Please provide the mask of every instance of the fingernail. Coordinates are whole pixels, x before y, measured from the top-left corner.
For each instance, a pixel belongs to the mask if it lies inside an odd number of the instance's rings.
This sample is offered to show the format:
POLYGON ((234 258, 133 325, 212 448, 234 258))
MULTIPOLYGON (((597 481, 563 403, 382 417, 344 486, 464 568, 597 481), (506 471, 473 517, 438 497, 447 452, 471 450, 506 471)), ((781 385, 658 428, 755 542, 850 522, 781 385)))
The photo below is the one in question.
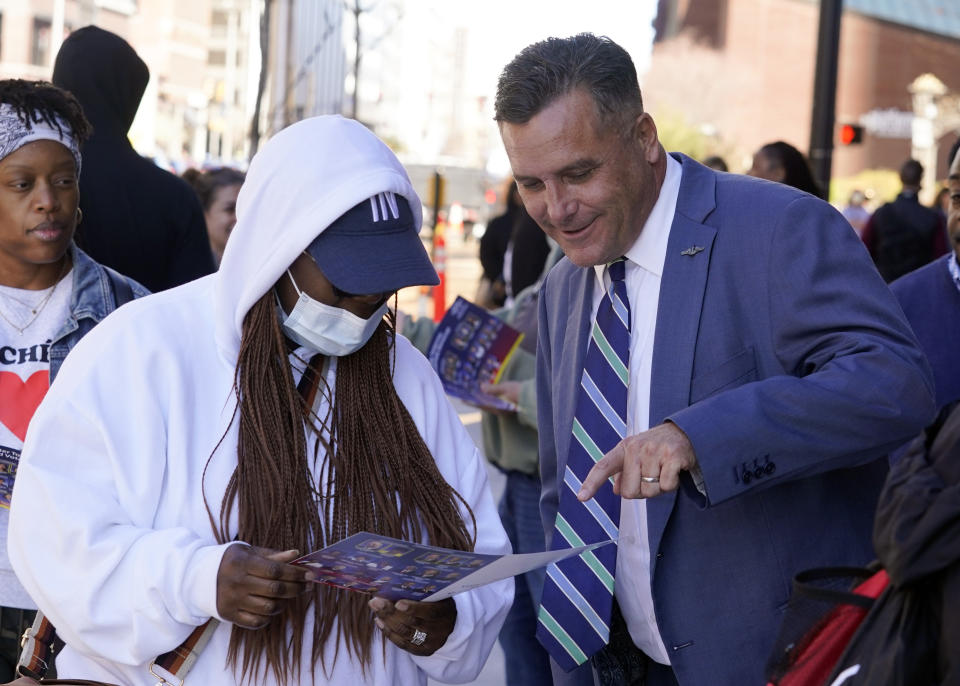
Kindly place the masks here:
POLYGON ((385 606, 383 600, 378 597, 374 597, 368 602, 368 606, 372 609, 376 611, 382 610, 385 606))
POLYGON ((408 611, 410 606, 408 602, 404 600, 400 600, 395 605, 396 609, 402 612, 408 611))
POLYGON ((581 502, 585 500, 585 491, 582 489, 577 493, 577 497, 581 502))
POLYGON ((307 572, 305 575, 305 580, 310 581, 314 581, 318 578, 316 574, 313 572, 307 572))
POLYGON ((375 619, 375 623, 380 630, 384 630, 385 629, 385 625, 383 621, 378 617, 376 618, 375 619))

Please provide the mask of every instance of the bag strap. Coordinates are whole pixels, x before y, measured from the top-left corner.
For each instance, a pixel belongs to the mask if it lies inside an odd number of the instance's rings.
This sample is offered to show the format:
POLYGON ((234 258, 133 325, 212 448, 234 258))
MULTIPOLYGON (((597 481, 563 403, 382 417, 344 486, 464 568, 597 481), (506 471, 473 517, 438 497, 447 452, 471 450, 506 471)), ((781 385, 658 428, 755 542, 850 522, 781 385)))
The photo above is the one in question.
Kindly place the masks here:
POLYGON ((863 582, 883 572, 869 567, 824 567, 802 571, 794 576, 794 594, 833 604, 846 604, 868 609, 872 607, 876 597, 851 590, 842 590, 822 587, 813 582, 840 579, 848 579, 852 581, 863 582))
POLYGON ((179 682, 178 686, 183 686, 185 680, 188 673, 192 668, 217 628, 219 624, 218 620, 211 618, 202 625, 196 627, 183 643, 173 650, 158 657, 150 663, 149 670, 152 675, 161 680, 159 684, 174 684, 155 671, 155 667, 160 667, 179 682))
MULTIPOLYGON (((218 620, 211 618, 205 623, 195 628, 185 641, 173 650, 158 657, 149 664, 149 672, 159 680, 158 685, 169 684, 183 686, 185 679, 209 641, 219 624, 218 620), (156 672, 155 667, 161 667, 175 681, 170 681, 167 677, 156 672)), ((42 682, 48 671, 56 649, 54 643, 58 640, 54 625, 38 610, 32 626, 25 630, 21 640, 21 653, 16 669, 16 673, 42 682)))
POLYGON ((114 299, 114 309, 118 308, 122 305, 134 299, 134 293, 127 279, 111 268, 104 265, 100 265, 104 270, 108 277, 113 295, 114 299))
POLYGON ((40 680, 46 675, 55 652, 54 643, 56 639, 55 628, 38 609, 33 625, 25 630, 20 641, 21 652, 16 668, 16 674, 40 680))

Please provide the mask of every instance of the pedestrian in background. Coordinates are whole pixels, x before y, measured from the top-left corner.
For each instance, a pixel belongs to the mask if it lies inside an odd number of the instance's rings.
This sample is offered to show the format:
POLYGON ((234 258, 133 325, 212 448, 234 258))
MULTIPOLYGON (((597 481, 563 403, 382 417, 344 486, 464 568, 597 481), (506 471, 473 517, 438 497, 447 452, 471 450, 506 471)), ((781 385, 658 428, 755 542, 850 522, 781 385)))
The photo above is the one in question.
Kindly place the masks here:
POLYGON ((517 216, 522 209, 515 183, 511 177, 506 181, 504 195, 504 212, 490 220, 479 242, 479 257, 483 271, 477 300, 479 304, 489 309, 503 306, 507 296, 504 274, 505 258, 517 216))
POLYGON ((825 564, 864 565, 874 557, 869 537, 877 498, 887 469, 884 453, 917 433, 934 415, 930 370, 898 305, 840 214, 822 200, 787 186, 710 170, 686 156, 663 151, 652 116, 645 112, 634 66, 627 52, 608 39, 582 34, 567 39, 553 38, 526 47, 502 70, 494 113, 526 209, 567 255, 548 274, 540 295, 537 379, 543 526, 555 549, 614 539, 617 543, 548 567, 537 633, 556 663, 555 683, 593 683, 592 665, 601 684, 643 683, 648 686, 764 683, 764 667, 796 571, 825 564))
POLYGON ((241 171, 228 167, 222 167, 204 171, 192 168, 183 173, 182 178, 192 186, 201 204, 211 249, 217 266, 220 264, 229 235, 236 223, 236 201, 245 176, 241 171))
POLYGON ((862 236, 863 231, 866 224, 870 217, 870 213, 864 206, 866 199, 865 194, 860 189, 856 189, 851 192, 847 205, 843 208, 842 213, 854 229, 858 236, 862 236))
POLYGON ((70 94, 42 81, 0 80, 0 303, 0 684, 13 679, 22 632, 33 623, 36 605, 13 573, 7 554, 7 534, 9 509, 22 446, 33 416, 68 353, 80 339, 122 302, 147 293, 141 286, 96 263, 73 244, 73 236, 82 216, 78 207, 81 164, 80 147, 91 131, 78 103, 70 94))
POLYGON ((924 166, 919 162, 910 158, 901 166, 900 173, 902 189, 893 202, 887 203, 876 210, 864 227, 862 238, 881 275, 889 283, 947 253, 946 233, 942 217, 937 211, 920 204, 919 195, 924 166))
POLYGON ((95 26, 87 26, 72 32, 64 41, 56 58, 52 79, 53 83, 73 93, 93 127, 93 133, 83 148, 86 171, 79 204, 87 220, 77 235, 78 242, 95 260, 135 279, 153 291, 161 291, 213 272, 215 267, 199 202, 187 183, 141 156, 130 144, 127 135, 149 80, 148 68, 128 43, 118 36, 95 26))
POLYGON ((776 141, 762 146, 755 154, 748 175, 788 185, 820 198, 824 198, 823 191, 814 179, 809 165, 803 154, 795 147, 783 141, 776 141))
POLYGON ((725 161, 721 156, 713 155, 706 158, 701 163, 708 167, 716 171, 728 172, 728 167, 725 161))

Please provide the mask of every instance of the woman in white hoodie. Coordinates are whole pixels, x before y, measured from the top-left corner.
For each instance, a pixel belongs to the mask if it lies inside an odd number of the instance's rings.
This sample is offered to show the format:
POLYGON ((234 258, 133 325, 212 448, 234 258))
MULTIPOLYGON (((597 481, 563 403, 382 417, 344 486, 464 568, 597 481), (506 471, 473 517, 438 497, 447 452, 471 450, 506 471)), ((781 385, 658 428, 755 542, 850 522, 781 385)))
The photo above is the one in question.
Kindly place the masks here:
POLYGON ((190 683, 326 684, 425 684, 428 676, 439 681, 470 682, 483 665, 512 599, 512 581, 500 582, 436 603, 384 600, 310 583, 304 568, 287 564, 297 556, 364 530, 450 548, 502 554, 510 549, 493 504, 481 459, 425 359, 395 332, 386 304, 398 287, 437 282, 419 238, 420 203, 395 155, 361 124, 337 116, 302 121, 277 134, 255 158, 237 202, 238 220, 218 273, 132 304, 111 317, 75 348, 29 427, 11 510, 9 554, 16 574, 68 645, 56 658, 60 675, 129 684, 156 684, 150 664, 212 618, 211 637, 189 675, 190 683))

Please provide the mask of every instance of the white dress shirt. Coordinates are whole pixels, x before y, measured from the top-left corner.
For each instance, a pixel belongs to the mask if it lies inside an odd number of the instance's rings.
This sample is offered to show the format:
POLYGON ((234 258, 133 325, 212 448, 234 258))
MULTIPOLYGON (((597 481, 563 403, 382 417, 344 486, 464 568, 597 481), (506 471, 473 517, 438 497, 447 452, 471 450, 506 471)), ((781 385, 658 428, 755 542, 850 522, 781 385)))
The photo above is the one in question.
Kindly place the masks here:
MULTIPOLYGON (((649 430, 650 391, 654 336, 661 280, 670 230, 676 207, 682 171, 679 163, 668 155, 666 173, 658 198, 637 239, 626 253, 625 280, 631 315, 627 420, 627 436, 649 430)), ((650 554, 645 499, 622 499, 615 581, 615 595, 631 636, 636 646, 652 659, 662 664, 671 664, 660 635, 653 606, 650 571, 650 554)), ((593 299, 593 321, 609 281, 606 265, 595 266, 598 282, 593 299)))

